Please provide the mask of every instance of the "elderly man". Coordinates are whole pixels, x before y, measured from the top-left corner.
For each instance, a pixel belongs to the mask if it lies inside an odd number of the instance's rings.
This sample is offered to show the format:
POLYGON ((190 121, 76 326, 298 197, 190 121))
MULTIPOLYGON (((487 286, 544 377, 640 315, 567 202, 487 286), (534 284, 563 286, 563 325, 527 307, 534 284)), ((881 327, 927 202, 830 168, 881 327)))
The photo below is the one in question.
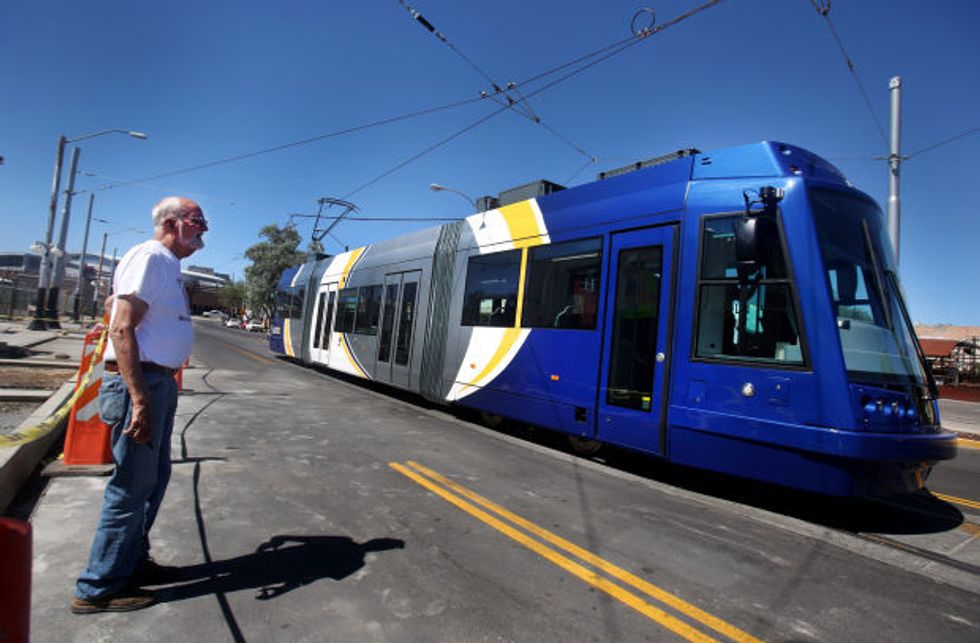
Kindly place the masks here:
POLYGON ((149 558, 149 533, 165 493, 171 472, 170 443, 178 395, 174 375, 190 354, 194 338, 187 298, 181 276, 180 261, 205 246, 201 235, 209 229, 199 205, 184 197, 167 197, 153 208, 154 237, 128 250, 115 271, 108 346, 105 355, 105 373, 100 391, 99 404, 101 419, 112 428, 112 451, 116 466, 106 488, 102 510, 86 570, 79 577, 71 604, 72 613, 139 610, 154 603, 154 595, 139 588, 139 584, 157 582, 165 569, 149 558))

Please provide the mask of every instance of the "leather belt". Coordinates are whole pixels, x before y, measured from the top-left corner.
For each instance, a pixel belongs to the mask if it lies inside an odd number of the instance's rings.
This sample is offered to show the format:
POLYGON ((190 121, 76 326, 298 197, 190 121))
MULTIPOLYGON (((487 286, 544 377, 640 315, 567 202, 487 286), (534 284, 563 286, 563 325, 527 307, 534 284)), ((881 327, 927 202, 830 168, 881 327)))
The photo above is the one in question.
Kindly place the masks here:
MULTIPOLYGON (((172 376, 176 373, 178 369, 167 367, 151 362, 141 361, 140 366, 141 370, 146 373, 157 373, 172 376)), ((104 363, 104 368, 107 373, 119 373, 118 362, 106 360, 104 363)))

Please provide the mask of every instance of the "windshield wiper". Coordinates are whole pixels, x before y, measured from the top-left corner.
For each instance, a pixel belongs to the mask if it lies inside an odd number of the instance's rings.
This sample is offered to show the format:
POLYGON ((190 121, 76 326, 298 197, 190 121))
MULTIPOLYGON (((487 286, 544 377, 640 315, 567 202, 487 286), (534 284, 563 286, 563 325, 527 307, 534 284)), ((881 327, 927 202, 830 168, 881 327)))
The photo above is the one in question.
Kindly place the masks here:
POLYGON ((897 275, 893 270, 887 269, 886 274, 889 281, 889 285, 894 294, 894 298, 903 317, 908 333, 909 333, 917 355, 920 367, 924 374, 928 388, 933 399, 938 399, 939 395, 938 388, 935 382, 933 375, 914 329, 914 325, 912 321, 900 292, 897 275))
POLYGON ((894 330, 894 326, 891 318, 891 312, 887 297, 884 289, 882 268, 875 251, 868 226, 867 219, 862 217, 861 221, 866 249, 870 257, 875 276, 875 287, 878 292, 880 303, 888 330, 894 330))

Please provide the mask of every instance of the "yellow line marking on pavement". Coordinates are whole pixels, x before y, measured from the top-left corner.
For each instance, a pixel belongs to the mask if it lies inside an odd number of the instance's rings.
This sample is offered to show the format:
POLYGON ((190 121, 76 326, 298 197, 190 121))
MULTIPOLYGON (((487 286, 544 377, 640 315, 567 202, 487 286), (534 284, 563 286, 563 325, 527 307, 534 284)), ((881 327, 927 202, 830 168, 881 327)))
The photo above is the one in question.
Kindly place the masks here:
POLYGON ((270 364, 274 364, 278 363, 276 360, 261 356, 250 351, 242 349, 227 342, 225 343, 233 350, 251 359, 270 364))
POLYGON ((965 532, 971 535, 976 537, 980 537, 980 525, 974 524, 975 523, 963 522, 959 527, 960 530, 965 532))
POLYGON ((527 520, 425 467, 410 460, 409 465, 448 487, 458 493, 534 534, 540 538, 574 555, 614 577, 626 583, 688 616, 705 624, 720 633, 736 641, 759 641, 757 639, 722 620, 609 562, 557 535, 527 520))
POLYGON ((969 438, 959 437, 957 439, 957 446, 961 448, 976 450, 980 450, 980 441, 969 438))
MULTIPOLYGON (((494 528, 594 587, 603 591, 686 639, 693 641, 712 641, 713 639, 637 596, 508 525, 427 479, 397 463, 389 463, 391 467, 466 512, 494 528)), ((560 537, 524 519, 411 460, 409 465, 433 479, 543 539, 578 557, 582 560, 646 593, 652 597, 736 641, 754 642, 758 639, 612 564, 560 537)))
POLYGON ((931 493, 938 498, 947 502, 957 504, 976 509, 980 509, 980 502, 948 495, 935 492, 931 493))

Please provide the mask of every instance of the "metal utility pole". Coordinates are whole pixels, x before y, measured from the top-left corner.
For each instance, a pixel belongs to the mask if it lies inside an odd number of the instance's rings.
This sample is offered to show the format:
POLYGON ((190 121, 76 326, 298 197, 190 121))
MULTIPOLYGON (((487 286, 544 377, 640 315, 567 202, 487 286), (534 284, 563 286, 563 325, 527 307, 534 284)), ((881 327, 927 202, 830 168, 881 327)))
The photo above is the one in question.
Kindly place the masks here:
POLYGON ((53 265, 51 283, 49 284, 46 316, 48 328, 60 329, 58 297, 67 259, 66 252, 66 244, 70 218, 70 211, 74 190, 74 186, 80 152, 80 148, 76 146, 73 151, 69 172, 69 179, 62 216, 61 228, 53 265))
POLYGON ((95 195, 94 193, 90 193, 87 217, 83 239, 83 244, 78 267, 78 277, 76 281, 76 286, 73 295, 73 319, 76 323, 80 321, 80 310, 81 300, 84 292, 83 285, 85 279, 86 257, 90 226, 91 221, 95 195))
POLYGON ((102 285, 102 272, 104 260, 106 243, 107 241, 108 233, 104 231, 103 236, 99 262, 96 280, 96 285, 93 289, 92 310, 92 315, 93 319, 97 317, 99 296, 102 285))
POLYGON ((890 152, 888 157, 889 175, 889 187, 888 210, 886 222, 888 233, 892 244, 897 268, 899 262, 900 248, 900 199, 899 195, 900 179, 900 164, 903 159, 900 153, 901 77, 895 75, 889 83, 891 102, 890 152))
POLYGON ((49 205, 49 211, 42 257, 39 274, 34 318, 28 326, 28 330, 47 330, 47 325, 44 319, 44 313, 46 298, 47 283, 49 279, 51 254, 50 250, 57 207, 64 153, 67 140, 65 136, 61 135, 58 141, 52 189, 49 205))
MULTIPOLYGON (((51 261, 52 253, 51 245, 56 212, 65 144, 114 133, 121 133, 137 139, 144 140, 148 138, 146 134, 138 131, 117 129, 110 129, 71 138, 61 135, 58 142, 52 191, 50 203, 45 242, 42 251, 42 260, 39 273, 37 299, 35 310, 35 317, 27 329, 32 330, 45 330, 49 327, 54 328, 59 328, 56 316, 51 323, 46 322, 46 300, 48 310, 58 311, 56 299, 54 306, 49 305, 51 300, 46 291, 50 284, 52 269, 51 261)), ((69 188, 69 200, 73 190, 69 188)), ((64 251, 64 241, 60 247, 64 251)), ((63 231, 63 238, 67 234, 63 231)))

